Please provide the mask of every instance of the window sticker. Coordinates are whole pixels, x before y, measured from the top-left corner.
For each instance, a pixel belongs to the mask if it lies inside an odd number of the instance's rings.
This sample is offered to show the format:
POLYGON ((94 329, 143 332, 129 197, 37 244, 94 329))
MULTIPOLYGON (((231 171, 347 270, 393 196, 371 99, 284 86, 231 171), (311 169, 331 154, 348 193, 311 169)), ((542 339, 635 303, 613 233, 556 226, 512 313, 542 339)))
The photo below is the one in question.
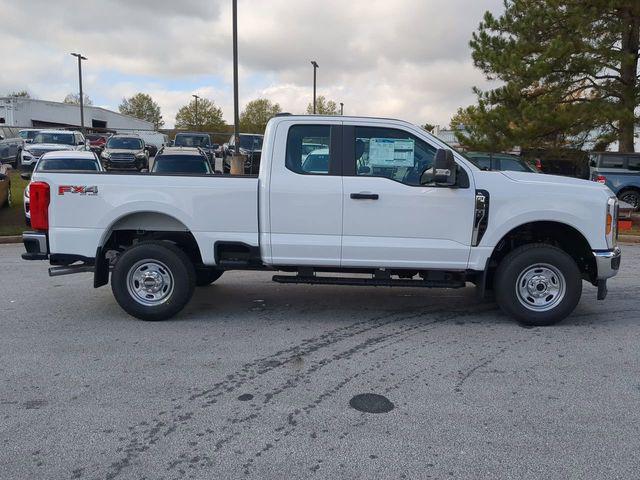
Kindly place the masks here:
POLYGON ((375 138, 371 138, 369 144, 369 165, 379 167, 414 167, 414 139, 375 138))

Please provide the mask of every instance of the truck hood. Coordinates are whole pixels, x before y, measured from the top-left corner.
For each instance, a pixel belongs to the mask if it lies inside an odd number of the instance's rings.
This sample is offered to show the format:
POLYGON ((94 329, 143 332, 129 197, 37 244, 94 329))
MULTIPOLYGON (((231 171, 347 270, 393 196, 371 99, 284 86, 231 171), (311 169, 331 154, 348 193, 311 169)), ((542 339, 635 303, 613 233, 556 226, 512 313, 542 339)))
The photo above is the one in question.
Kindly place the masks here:
POLYGON ((501 173, 512 181, 533 185, 546 186, 552 186, 576 188, 589 188, 594 190, 607 192, 612 195, 608 187, 600 183, 587 180, 555 175, 530 173, 526 172, 502 171, 501 173))
POLYGON ((65 151, 74 150, 75 148, 74 146, 62 144, 44 143, 40 143, 36 144, 28 144, 24 147, 26 151, 36 152, 47 151, 47 152, 54 151, 65 151))

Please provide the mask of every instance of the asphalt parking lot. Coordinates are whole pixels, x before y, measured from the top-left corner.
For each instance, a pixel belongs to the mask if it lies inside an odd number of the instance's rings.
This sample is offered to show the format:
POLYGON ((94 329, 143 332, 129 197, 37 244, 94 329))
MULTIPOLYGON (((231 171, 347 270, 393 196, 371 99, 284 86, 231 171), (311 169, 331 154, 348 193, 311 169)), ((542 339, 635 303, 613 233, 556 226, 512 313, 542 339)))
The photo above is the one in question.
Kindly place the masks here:
POLYGON ((610 282, 609 298, 597 303, 595 289, 587 284, 577 312, 558 327, 524 328, 506 318, 494 304, 475 301, 473 289, 438 290, 279 285, 270 281, 270 273, 232 272, 224 275, 217 284, 199 291, 181 317, 163 323, 145 323, 126 316, 113 300, 110 288, 92 289, 90 273, 49 279, 46 263, 20 261, 21 245, 0 245, 0 419, 0 479, 24 479, 325 478, 637 478, 640 461, 640 304, 638 284, 640 246, 623 246, 622 272, 610 282), (366 413, 352 407, 379 408, 387 413, 366 413), (360 406, 361 393, 385 397, 366 397, 360 406))

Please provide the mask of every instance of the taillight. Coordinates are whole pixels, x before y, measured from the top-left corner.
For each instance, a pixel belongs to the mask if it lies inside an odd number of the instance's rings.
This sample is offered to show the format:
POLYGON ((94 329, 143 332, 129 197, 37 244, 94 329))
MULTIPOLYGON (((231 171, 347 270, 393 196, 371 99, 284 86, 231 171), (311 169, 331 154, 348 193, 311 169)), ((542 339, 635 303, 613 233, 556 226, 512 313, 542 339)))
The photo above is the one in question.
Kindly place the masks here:
POLYGON ((536 159, 535 164, 535 168, 540 172, 542 172, 542 163, 540 159, 536 159))
POLYGON ((595 181, 602 184, 606 183, 606 176, 601 175, 597 175, 595 178, 595 181))
POLYGON ((48 209, 50 202, 50 189, 48 184, 44 182, 40 182, 36 181, 31 183, 29 187, 31 227, 35 230, 48 230, 49 226, 48 217, 48 209))

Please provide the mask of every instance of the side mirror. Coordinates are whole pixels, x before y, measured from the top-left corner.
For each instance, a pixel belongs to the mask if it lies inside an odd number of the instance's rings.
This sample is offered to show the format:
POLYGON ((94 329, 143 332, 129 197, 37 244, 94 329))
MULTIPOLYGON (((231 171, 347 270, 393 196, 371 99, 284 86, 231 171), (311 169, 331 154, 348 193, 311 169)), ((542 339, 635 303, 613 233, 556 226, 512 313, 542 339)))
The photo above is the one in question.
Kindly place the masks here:
POLYGON ((433 165, 433 167, 424 171, 421 177, 420 183, 423 185, 431 184, 435 184, 438 186, 443 186, 452 187, 456 185, 457 181, 457 166, 452 151, 448 149, 438 149, 435 154, 433 165))
POLYGON ((367 175, 371 173, 371 168, 368 166, 360 166, 357 171, 358 174, 361 175, 367 175))
POLYGON ((29 144, 33 142, 33 139, 31 138, 27 138, 26 140, 25 138, 25 143, 29 144))
POLYGON ((30 181, 31 177, 32 174, 29 172, 24 172, 20 173, 21 180, 22 179, 26 181, 30 181))
POLYGON ((175 142, 176 141, 172 140, 170 141, 169 142, 169 146, 173 147, 175 143, 175 142))

